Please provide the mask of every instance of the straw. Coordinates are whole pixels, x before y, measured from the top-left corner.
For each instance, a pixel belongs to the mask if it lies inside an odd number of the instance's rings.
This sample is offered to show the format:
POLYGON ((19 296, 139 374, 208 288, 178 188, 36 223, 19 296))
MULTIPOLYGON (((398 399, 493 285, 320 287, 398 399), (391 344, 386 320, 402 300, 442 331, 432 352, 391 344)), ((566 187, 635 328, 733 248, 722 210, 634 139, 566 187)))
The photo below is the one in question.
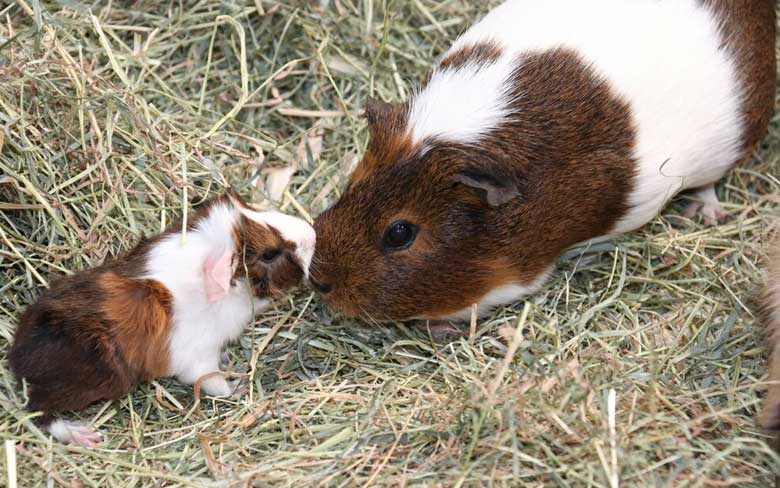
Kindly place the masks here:
POLYGON ((680 218, 683 202, 677 201, 644 228, 610 242, 568 252, 548 284, 536 295, 463 326, 470 333, 449 343, 433 343, 427 332, 395 324, 368 324, 335 315, 310 291, 299 289, 259 316, 230 350, 228 370, 248 379, 251 394, 239 399, 196 396, 192 388, 169 378, 142 385, 120 401, 99 403, 67 418, 88 421, 102 432, 105 442, 91 450, 60 445, 39 432, 23 407, 27 394, 8 369, 7 352, 20 313, 52 278, 97 264, 132 247, 142 235, 153 235, 183 215, 184 208, 222 190, 227 182, 254 203, 275 204, 292 214, 312 219, 339 197, 353 163, 365 150, 368 134, 360 114, 369 95, 396 102, 408 93, 455 37, 496 2, 369 0, 291 1, 103 2, 63 2, 20 0, 0 6, 0 436, 15 459, 0 467, 0 479, 17 473, 17 486, 523 486, 771 486, 780 461, 754 423, 768 371, 752 299, 762 279, 762 246, 780 213, 780 130, 777 116, 761 149, 717 187, 730 219, 719 227, 680 218), (266 178, 293 167, 278 202, 266 202, 266 178))

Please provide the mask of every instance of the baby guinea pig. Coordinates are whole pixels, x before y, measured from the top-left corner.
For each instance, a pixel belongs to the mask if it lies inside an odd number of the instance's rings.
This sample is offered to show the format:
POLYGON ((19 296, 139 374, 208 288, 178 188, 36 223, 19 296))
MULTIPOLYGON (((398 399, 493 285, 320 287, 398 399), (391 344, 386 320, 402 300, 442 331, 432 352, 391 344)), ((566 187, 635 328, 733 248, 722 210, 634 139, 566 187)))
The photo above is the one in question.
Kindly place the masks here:
POLYGON ((318 237, 310 280, 332 306, 350 315, 382 319, 456 319, 468 317, 475 303, 480 314, 533 292, 544 283, 560 254, 569 246, 634 230, 654 218, 679 191, 690 190, 695 201, 686 214, 700 210, 708 223, 716 221, 723 213, 714 190, 715 183, 737 162, 749 155, 765 133, 773 111, 775 84, 775 5, 773 0, 730 1, 724 0, 508 0, 466 31, 442 57, 422 88, 401 104, 370 102, 366 109, 371 141, 340 199, 314 222, 318 237))
POLYGON ((769 375, 768 379, 770 383, 759 419, 759 425, 763 428, 780 434, 780 239, 777 239, 772 245, 769 253, 768 262, 769 271, 763 296, 762 313, 767 339, 767 348, 769 352, 769 375))
MULTIPOLYGON (((162 234, 143 241, 123 257, 56 281, 22 314, 9 357, 14 374, 28 383, 29 410, 44 412, 38 423, 60 441, 92 446, 101 436, 84 425, 55 418, 60 412, 83 409, 94 402, 121 398, 141 382, 171 375, 190 385, 203 375, 219 371, 222 348, 229 341, 237 338, 255 314, 267 308, 273 297, 297 284, 307 273, 315 243, 314 230, 304 221, 284 214, 251 210, 233 191, 202 204, 190 217, 185 235, 179 222, 162 234)), ((237 386, 217 374, 201 382, 205 393, 216 396, 230 395, 237 386)))

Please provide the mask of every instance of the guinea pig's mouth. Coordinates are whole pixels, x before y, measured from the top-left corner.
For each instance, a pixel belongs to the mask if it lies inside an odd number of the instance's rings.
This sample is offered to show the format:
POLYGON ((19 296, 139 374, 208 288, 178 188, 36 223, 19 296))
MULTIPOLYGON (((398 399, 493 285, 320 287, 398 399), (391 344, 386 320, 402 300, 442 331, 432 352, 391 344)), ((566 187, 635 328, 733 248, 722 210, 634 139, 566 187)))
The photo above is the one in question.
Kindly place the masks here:
POLYGON ((285 296, 299 287, 298 285, 287 286, 283 287, 278 286, 271 283, 269 284, 267 280, 262 280, 262 283, 252 283, 250 286, 252 295, 261 299, 271 299, 276 300, 284 298, 285 296))
POLYGON ((255 277, 249 279, 249 288, 253 296, 257 298, 266 298, 271 296, 272 290, 269 284, 267 277, 263 276, 264 277, 255 277))
POLYGON ((292 291, 300 287, 302 281, 300 277, 295 278, 288 275, 281 277, 266 274, 258 277, 249 277, 248 282, 248 286, 252 295, 261 299, 267 298, 272 299, 279 299, 284 297, 292 291))
POLYGON ((332 289, 331 285, 317 280, 311 274, 303 281, 308 287, 312 288, 319 293, 323 295, 329 294, 332 289))

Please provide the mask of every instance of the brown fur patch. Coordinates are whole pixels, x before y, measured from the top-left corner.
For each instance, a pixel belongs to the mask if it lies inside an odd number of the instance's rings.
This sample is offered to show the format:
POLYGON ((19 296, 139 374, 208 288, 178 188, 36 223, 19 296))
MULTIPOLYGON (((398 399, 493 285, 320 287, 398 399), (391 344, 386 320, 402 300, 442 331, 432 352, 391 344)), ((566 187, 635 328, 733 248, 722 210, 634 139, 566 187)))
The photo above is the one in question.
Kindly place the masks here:
POLYGON ((40 423, 51 421, 51 413, 83 409, 95 401, 121 398, 136 385, 139 377, 117 346, 112 331, 113 324, 100 312, 104 296, 99 281, 104 271, 96 269, 84 271, 52 283, 51 288, 44 290, 36 302, 30 305, 21 316, 9 354, 10 366, 18 380, 24 378, 29 386, 29 410, 43 411, 45 415, 40 423))
POLYGON ((759 425, 763 428, 775 431, 780 435, 780 240, 776 240, 772 245, 767 259, 768 273, 766 285, 763 297, 761 315, 765 330, 767 344, 766 348, 769 352, 769 373, 768 380, 772 383, 767 387, 767 392, 759 418, 759 425))
POLYGON ((497 60, 501 56, 503 49, 495 42, 490 42, 486 41, 469 45, 451 53, 444 57, 439 63, 437 69, 440 70, 457 70, 469 65, 473 65, 480 66, 489 64, 497 60))
POLYGON ((699 0, 714 11, 721 22, 719 23, 722 37, 726 40, 725 47, 735 58, 744 96, 743 119, 745 126, 744 150, 747 156, 766 134, 774 109, 776 82, 775 38, 776 34, 776 0, 699 0))
POLYGON ((516 234, 514 241, 507 249, 524 281, 538 277, 568 247, 591 238, 608 234, 621 217, 628 211, 628 196, 632 191, 636 168, 633 156, 635 130, 632 124, 630 107, 611 90, 607 82, 597 77, 588 63, 580 59, 575 52, 561 48, 526 56, 514 76, 515 101, 512 107, 516 115, 482 143, 484 149, 499 166, 512 167, 509 177, 515 181, 522 196, 518 204, 501 213, 499 226, 513 229, 516 234))
POLYGON ((113 323, 112 331, 126 361, 138 371, 142 380, 148 380, 170 374, 168 340, 171 325, 172 297, 167 289, 156 280, 145 279, 125 278, 111 272, 101 275, 100 282, 105 298, 103 302, 103 312, 108 320, 113 323))

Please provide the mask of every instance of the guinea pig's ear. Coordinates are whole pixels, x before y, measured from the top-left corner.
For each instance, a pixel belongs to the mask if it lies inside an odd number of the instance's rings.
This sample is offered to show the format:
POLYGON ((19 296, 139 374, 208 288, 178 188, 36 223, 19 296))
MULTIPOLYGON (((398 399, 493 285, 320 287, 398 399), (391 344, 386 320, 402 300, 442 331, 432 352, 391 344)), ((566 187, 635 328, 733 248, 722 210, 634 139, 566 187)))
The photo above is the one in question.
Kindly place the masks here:
POLYGON ((209 255, 206 259, 203 266, 204 278, 204 285, 206 293, 207 302, 212 303, 220 299, 226 295, 229 289, 233 271, 232 267, 233 253, 231 249, 226 246, 225 250, 209 255))
POLYGON ((484 169, 466 168, 456 174, 456 181, 466 186, 480 190, 483 194, 485 200, 490 206, 497 207, 505 204, 520 196, 517 186, 507 178, 501 175, 494 174, 484 169))
POLYGON ((372 137, 378 137, 384 139, 396 135, 400 135, 406 126, 406 121, 407 105, 402 103, 390 103, 371 97, 366 102, 366 111, 362 113, 368 122, 368 129, 372 137))
POLYGON ((379 99, 373 97, 369 97, 366 102, 365 110, 363 115, 367 120, 369 127, 373 128, 379 125, 384 118, 388 115, 392 108, 392 105, 379 99))

